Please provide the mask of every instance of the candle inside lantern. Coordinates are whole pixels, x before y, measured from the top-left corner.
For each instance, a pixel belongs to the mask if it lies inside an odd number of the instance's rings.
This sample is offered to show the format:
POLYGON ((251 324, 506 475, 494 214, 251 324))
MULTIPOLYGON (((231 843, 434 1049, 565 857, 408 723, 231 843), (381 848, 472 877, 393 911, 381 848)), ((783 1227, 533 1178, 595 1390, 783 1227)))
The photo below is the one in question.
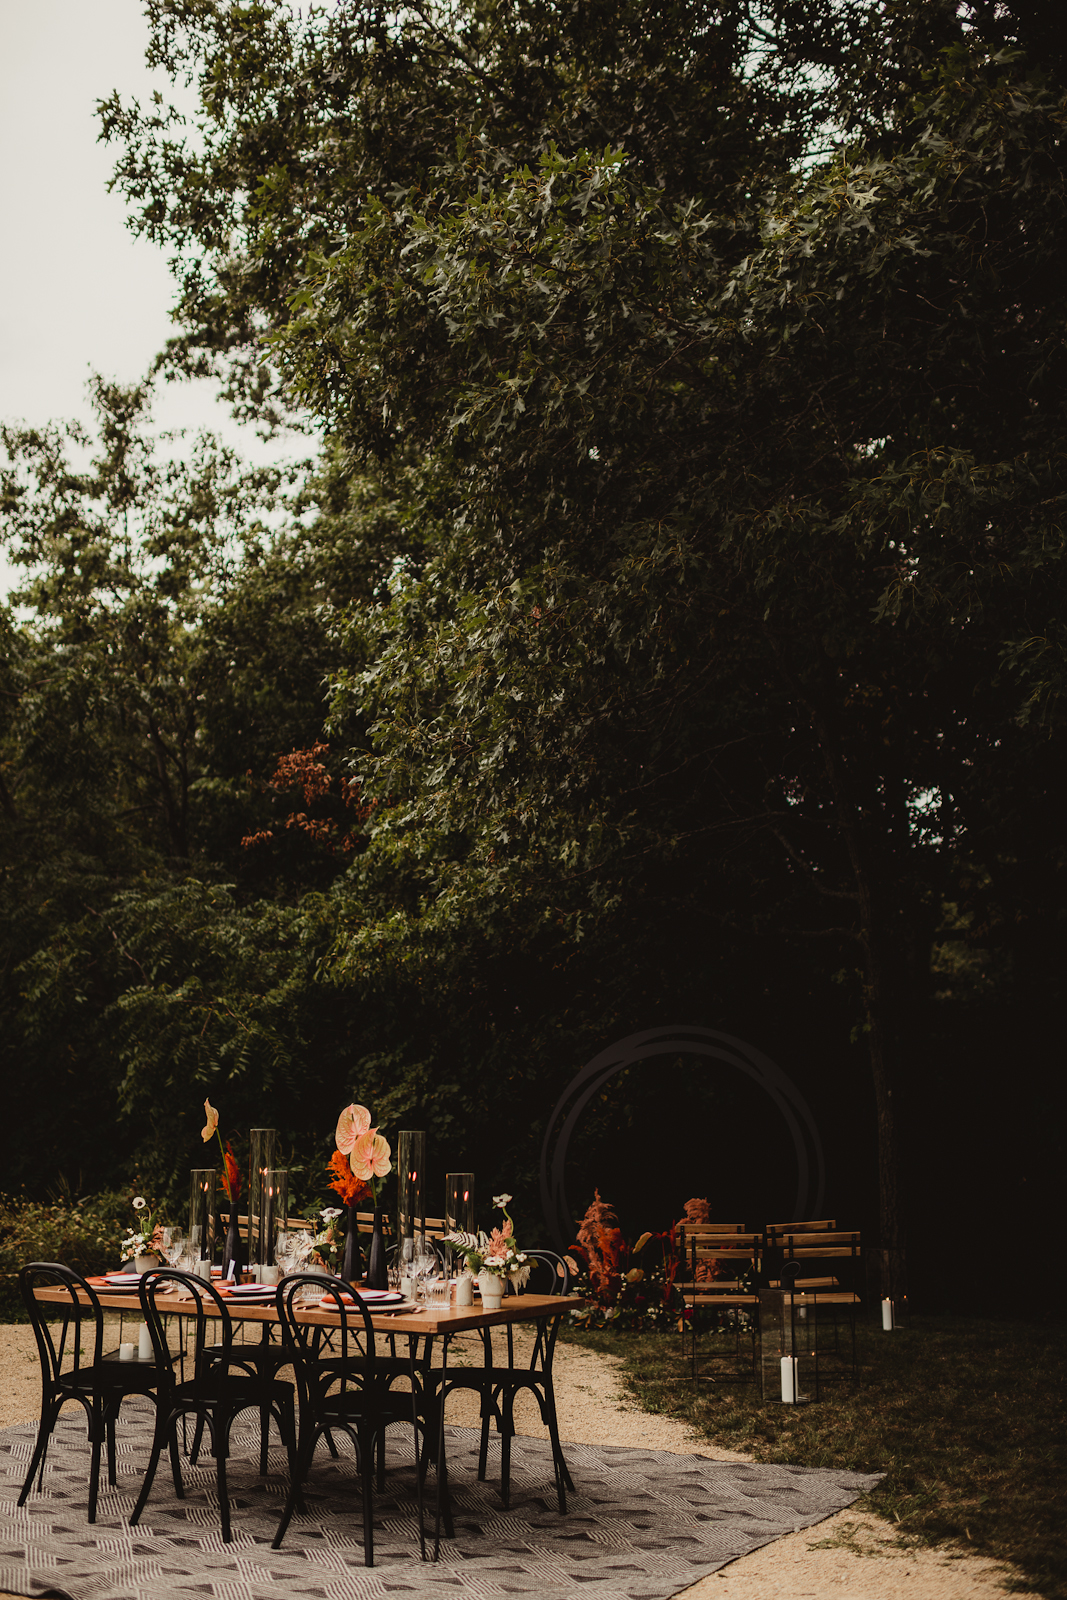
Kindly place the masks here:
POLYGON ((796 1399, 797 1379, 797 1358, 793 1356, 783 1356, 780 1363, 781 1373, 781 1396, 783 1403, 795 1403, 796 1399))
POLYGON ((894 1304, 891 1298, 883 1298, 881 1303, 882 1315, 882 1325, 883 1331, 891 1331, 895 1328, 894 1311, 894 1304))

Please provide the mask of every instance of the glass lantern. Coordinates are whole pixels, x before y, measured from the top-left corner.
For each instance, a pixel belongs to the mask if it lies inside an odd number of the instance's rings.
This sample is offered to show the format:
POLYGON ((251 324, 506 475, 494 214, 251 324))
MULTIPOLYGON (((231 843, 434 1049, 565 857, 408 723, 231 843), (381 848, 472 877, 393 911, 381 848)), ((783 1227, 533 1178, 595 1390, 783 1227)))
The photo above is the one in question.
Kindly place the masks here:
POLYGON ((425 1233, 425 1217, 424 1178, 426 1143, 426 1131, 400 1130, 398 1136, 398 1239, 425 1233))
POLYGON ((250 1266, 269 1265, 273 1263, 273 1255, 260 1256, 261 1222, 263 1207, 264 1178, 268 1171, 277 1169, 276 1153, 278 1138, 275 1128, 250 1129, 248 1205, 248 1258, 250 1266))
POLYGON ((819 1398, 819 1374, 817 1336, 816 1296, 787 1289, 761 1289, 760 1294, 760 1347, 762 1394, 764 1401, 788 1404, 803 1404, 819 1398))

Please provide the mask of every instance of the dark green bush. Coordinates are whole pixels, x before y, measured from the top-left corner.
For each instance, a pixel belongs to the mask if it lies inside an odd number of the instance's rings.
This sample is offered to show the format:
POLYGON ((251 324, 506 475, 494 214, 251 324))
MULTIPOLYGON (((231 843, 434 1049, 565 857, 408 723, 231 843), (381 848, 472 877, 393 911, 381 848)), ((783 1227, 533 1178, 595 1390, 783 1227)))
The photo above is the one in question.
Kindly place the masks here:
POLYGON ((116 1264, 130 1200, 123 1192, 110 1192, 81 1199, 64 1198, 51 1202, 39 1202, 0 1194, 0 1316, 4 1321, 23 1316, 23 1308, 18 1288, 18 1272, 24 1264, 36 1260, 63 1262, 83 1274, 102 1270, 116 1264))

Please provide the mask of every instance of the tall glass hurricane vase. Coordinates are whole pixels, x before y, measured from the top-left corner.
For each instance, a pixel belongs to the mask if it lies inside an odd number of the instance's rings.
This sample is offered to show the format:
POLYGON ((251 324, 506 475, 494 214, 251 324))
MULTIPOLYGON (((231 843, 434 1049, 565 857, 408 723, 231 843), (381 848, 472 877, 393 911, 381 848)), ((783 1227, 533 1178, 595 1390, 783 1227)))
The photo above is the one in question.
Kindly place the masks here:
POLYGON ((426 1131, 400 1130, 398 1136, 398 1238, 410 1237, 417 1232, 422 1233, 425 1229, 424 1170, 425 1166, 426 1131))
POLYGON ((249 1210, 248 1236, 250 1265, 271 1265, 272 1256, 260 1261, 259 1254, 265 1173, 278 1167, 276 1156, 278 1138, 277 1131, 272 1128, 250 1129, 249 1168, 249 1184, 248 1188, 249 1210))
POLYGON ((258 1236, 257 1241, 257 1260, 260 1267, 273 1265, 275 1257, 275 1241, 278 1230, 285 1231, 288 1225, 288 1168, 267 1168, 263 1171, 260 1195, 258 1236))
MULTIPOLYGON (((445 1180, 445 1203, 444 1216, 446 1231, 451 1232, 460 1231, 471 1233, 475 1231, 474 1214, 474 1176, 470 1173, 448 1173, 445 1180)), ((453 1246, 453 1257, 454 1263, 462 1258, 462 1252, 453 1246)))
POLYGON ((213 1259, 215 1243, 215 1211, 217 1180, 217 1169, 213 1167, 208 1169, 192 1169, 190 1175, 189 1235, 190 1241, 196 1241, 199 1259, 213 1259))

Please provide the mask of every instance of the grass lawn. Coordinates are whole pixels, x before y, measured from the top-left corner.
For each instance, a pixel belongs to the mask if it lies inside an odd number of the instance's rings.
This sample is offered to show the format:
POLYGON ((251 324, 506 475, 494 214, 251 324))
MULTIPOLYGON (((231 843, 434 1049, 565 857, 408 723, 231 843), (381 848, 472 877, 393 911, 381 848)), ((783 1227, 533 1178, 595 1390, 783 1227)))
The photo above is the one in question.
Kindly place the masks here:
POLYGON ((929 1315, 887 1334, 868 1324, 858 1328, 859 1385, 833 1384, 819 1404, 797 1407, 761 1403, 756 1385, 692 1378, 677 1335, 563 1331, 566 1339, 620 1357, 630 1392, 646 1411, 680 1417, 717 1445, 750 1452, 759 1461, 884 1472, 883 1484, 861 1503, 891 1522, 900 1536, 928 1542, 953 1541, 982 1554, 1009 1560, 1026 1576, 1020 1587, 1055 1600, 1067 1600, 1067 1338, 1059 1325, 929 1315))

